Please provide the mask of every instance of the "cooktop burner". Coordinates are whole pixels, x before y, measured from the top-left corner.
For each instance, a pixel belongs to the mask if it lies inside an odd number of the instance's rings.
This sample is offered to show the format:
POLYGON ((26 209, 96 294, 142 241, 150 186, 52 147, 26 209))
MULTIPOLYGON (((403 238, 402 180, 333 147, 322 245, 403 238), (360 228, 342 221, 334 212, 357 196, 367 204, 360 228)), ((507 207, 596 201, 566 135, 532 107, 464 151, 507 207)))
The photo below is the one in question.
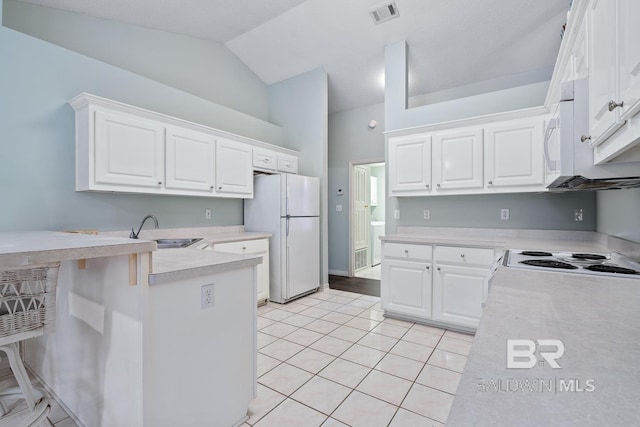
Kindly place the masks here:
POLYGON ((604 264, 597 264, 583 267, 591 271, 611 273, 620 274, 640 274, 638 271, 631 269, 617 266, 613 266, 604 264))
POLYGON ((608 258, 604 255, 597 254, 579 253, 575 253, 571 255, 571 257, 576 259, 591 260, 604 260, 608 258))
POLYGON ((546 259, 534 259, 521 261, 519 262, 526 265, 548 268, 567 269, 577 269, 578 267, 564 262, 546 259))
POLYGON ((540 251, 522 251, 521 254, 527 256, 546 257, 552 256, 552 253, 548 252, 540 251))

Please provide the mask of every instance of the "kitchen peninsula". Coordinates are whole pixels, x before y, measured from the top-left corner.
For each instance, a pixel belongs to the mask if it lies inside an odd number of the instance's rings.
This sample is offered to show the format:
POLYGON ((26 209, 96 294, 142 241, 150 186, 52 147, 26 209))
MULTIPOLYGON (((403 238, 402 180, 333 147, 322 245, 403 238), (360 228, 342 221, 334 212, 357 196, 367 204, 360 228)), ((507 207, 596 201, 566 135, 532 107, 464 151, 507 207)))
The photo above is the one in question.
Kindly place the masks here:
MULTIPOLYGON (((113 426, 204 425, 212 412, 226 425, 242 424, 249 402, 255 396, 256 312, 256 268, 262 261, 260 256, 222 253, 187 248, 156 251, 156 241, 126 239, 112 234, 89 235, 52 232, 0 233, 0 268, 9 268, 61 261, 58 278, 55 333, 26 341, 24 358, 28 367, 79 422, 88 426, 113 426), (204 304, 203 285, 209 290, 204 304)), ((222 240, 252 238, 236 234, 222 233, 222 240)))

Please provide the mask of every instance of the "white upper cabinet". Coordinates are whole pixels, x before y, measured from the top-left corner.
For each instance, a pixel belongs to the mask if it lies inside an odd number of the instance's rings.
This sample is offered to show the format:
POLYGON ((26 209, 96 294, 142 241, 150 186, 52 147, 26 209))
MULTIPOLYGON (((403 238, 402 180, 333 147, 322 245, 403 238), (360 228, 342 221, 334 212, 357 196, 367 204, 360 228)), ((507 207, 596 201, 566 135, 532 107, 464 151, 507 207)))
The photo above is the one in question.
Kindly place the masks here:
POLYGON ((76 191, 96 191, 235 198, 249 198, 253 196, 253 168, 271 173, 279 171, 282 161, 287 172, 297 173, 298 161, 295 151, 232 134, 173 117, 85 93, 81 93, 69 102, 76 112, 76 191))
POLYGON ((449 189, 467 189, 483 187, 483 128, 472 128, 472 129, 452 131, 439 133, 433 136, 433 179, 436 191, 445 192, 449 189))
POLYGON ((485 156, 486 178, 487 189, 516 186, 535 186, 544 184, 544 160, 543 137, 544 121, 538 118, 515 121, 485 127, 485 156))
POLYGON ((423 193, 430 190, 431 184, 431 135, 420 134, 408 136, 390 138, 388 146, 389 178, 389 191, 391 196, 413 195, 423 193))
POLYGON ((106 111, 95 111, 95 145, 88 148, 95 150, 95 183, 99 185, 116 186, 121 185, 149 189, 158 189, 163 185, 164 177, 164 128, 160 123, 126 114, 106 111))
POLYGON ((253 196, 252 148, 245 144, 229 140, 218 138, 216 145, 216 156, 215 160, 216 176, 216 188, 217 192, 253 196))
POLYGON ((192 190, 210 193, 214 192, 214 169, 215 147, 215 138, 211 135, 191 130, 174 127, 167 127, 166 132, 166 188, 192 190))
POLYGON ((589 126, 592 145, 597 145, 610 136, 622 125, 619 120, 619 109, 615 107, 620 102, 618 98, 617 87, 618 82, 616 66, 616 54, 617 0, 594 0, 591 4, 591 8, 589 12, 590 32, 589 45, 590 49, 589 80, 589 126))
POLYGON ((625 103, 620 110, 621 118, 623 120, 634 115, 640 111, 640 1, 636 0, 618 0, 619 60, 619 73, 620 101, 625 103))

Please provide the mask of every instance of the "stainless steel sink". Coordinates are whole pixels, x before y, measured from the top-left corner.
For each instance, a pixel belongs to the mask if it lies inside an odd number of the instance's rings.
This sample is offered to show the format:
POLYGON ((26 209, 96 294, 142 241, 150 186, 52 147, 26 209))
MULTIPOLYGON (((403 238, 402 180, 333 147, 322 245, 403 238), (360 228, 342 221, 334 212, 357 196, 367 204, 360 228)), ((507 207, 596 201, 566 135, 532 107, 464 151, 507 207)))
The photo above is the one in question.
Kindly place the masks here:
POLYGON ((186 238, 182 239, 156 239, 158 249, 175 248, 184 248, 189 246, 203 239, 201 238, 186 238))

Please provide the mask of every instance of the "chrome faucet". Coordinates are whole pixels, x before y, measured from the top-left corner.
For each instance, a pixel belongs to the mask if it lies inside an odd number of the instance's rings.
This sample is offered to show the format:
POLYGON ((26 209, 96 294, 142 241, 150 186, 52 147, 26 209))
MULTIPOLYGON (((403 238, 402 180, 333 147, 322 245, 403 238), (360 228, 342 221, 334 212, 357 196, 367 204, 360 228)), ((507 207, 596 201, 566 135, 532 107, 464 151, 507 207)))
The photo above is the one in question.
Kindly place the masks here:
POLYGON ((155 229, 158 229, 159 227, 157 218, 153 215, 148 215, 143 218, 143 219, 137 232, 138 233, 135 232, 133 226, 129 237, 132 239, 138 239, 138 236, 143 226, 147 219, 153 219, 153 220, 155 224, 155 229))

